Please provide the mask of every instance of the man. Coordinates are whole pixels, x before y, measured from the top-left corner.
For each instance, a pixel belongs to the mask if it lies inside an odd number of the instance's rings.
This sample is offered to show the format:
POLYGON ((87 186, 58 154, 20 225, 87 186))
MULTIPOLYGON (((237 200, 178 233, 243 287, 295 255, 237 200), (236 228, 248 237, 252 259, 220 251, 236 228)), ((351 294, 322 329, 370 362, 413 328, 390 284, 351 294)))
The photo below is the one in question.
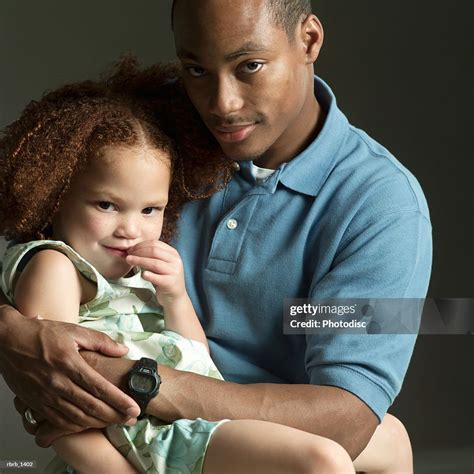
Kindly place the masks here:
MULTIPOLYGON (((175 0, 173 24, 177 54, 183 66, 184 83, 191 101, 229 159, 235 160, 236 174, 227 188, 208 199, 191 203, 183 213, 177 245, 187 272, 187 289, 204 326, 213 357, 227 382, 218 381, 160 366, 161 390, 148 407, 166 422, 181 418, 223 419, 228 418, 262 419, 288 425, 336 440, 354 458, 363 450, 400 388, 415 341, 414 336, 284 335, 281 327, 283 298, 402 297, 425 297, 431 265, 431 231, 426 203, 415 178, 382 147, 361 131, 349 125, 328 86, 312 74, 323 40, 323 28, 305 0, 175 0)), ((76 345, 91 352, 82 355, 96 370, 119 387, 134 362, 119 358, 125 351, 104 337, 78 327, 47 321, 26 321, 6 306, 0 314, 0 367, 8 384, 18 396, 17 407, 22 414, 28 406, 41 422, 38 428, 24 423, 31 432, 37 431, 37 443, 45 446, 61 434, 128 420, 139 412, 132 400, 104 380, 77 354, 76 345)))

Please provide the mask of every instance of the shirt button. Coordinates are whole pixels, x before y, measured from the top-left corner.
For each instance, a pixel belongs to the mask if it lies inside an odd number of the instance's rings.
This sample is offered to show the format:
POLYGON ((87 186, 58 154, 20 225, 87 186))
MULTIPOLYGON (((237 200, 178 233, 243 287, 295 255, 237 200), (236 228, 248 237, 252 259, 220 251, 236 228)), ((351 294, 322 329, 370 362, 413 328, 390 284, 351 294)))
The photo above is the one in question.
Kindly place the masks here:
POLYGON ((232 166, 234 170, 238 172, 239 170, 240 172, 240 164, 237 162, 233 162, 232 166))
POLYGON ((238 224, 236 220, 234 219, 229 219, 226 224, 228 229, 231 230, 233 230, 237 228, 238 224))

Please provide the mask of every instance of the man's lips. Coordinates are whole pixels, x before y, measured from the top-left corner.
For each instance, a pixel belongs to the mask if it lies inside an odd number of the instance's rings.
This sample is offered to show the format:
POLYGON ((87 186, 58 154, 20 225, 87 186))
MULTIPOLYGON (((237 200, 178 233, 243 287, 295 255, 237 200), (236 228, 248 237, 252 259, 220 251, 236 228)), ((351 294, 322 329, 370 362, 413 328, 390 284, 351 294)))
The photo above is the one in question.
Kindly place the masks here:
POLYGON ((218 126, 213 128, 214 133, 219 140, 225 142, 239 142, 245 140, 252 132, 255 128, 257 124, 255 123, 248 124, 241 124, 229 126, 218 126))
POLYGON ((116 256, 118 256, 124 258, 128 255, 128 250, 130 247, 125 248, 117 247, 109 247, 104 245, 104 248, 109 252, 116 256))

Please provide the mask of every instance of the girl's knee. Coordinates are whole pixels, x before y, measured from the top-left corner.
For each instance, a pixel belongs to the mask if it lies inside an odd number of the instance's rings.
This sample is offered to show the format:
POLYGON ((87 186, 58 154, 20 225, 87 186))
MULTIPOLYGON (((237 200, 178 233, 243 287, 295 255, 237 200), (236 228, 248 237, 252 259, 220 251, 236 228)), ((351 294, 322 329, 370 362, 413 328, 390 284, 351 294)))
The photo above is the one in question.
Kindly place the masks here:
POLYGON ((407 430, 401 421, 397 418, 387 413, 384 418, 382 424, 386 432, 389 439, 388 441, 397 457, 401 461, 409 462, 412 458, 412 453, 411 444, 407 430))
POLYGON ((382 424, 386 430, 389 437, 394 446, 402 446, 405 450, 407 446, 411 446, 409 437, 406 429, 402 422, 399 419, 392 415, 387 413, 384 418, 382 424))
POLYGON ((320 439, 316 442, 310 442, 305 448, 301 450, 302 462, 302 473, 307 474, 325 473, 338 474, 354 473, 352 461, 346 450, 340 444, 328 439, 320 439))

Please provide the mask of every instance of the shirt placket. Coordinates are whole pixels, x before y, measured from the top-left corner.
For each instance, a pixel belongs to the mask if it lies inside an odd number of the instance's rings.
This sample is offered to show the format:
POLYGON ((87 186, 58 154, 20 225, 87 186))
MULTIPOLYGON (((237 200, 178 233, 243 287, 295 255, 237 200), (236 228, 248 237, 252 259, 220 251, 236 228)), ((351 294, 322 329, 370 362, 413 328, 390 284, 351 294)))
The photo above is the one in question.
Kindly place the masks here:
POLYGON ((207 270, 227 274, 234 274, 243 246, 247 233, 248 226, 258 209, 258 204, 261 197, 266 194, 274 193, 277 185, 279 172, 275 172, 266 182, 254 187, 249 191, 234 205, 224 214, 219 222, 215 232, 208 259, 207 270))

